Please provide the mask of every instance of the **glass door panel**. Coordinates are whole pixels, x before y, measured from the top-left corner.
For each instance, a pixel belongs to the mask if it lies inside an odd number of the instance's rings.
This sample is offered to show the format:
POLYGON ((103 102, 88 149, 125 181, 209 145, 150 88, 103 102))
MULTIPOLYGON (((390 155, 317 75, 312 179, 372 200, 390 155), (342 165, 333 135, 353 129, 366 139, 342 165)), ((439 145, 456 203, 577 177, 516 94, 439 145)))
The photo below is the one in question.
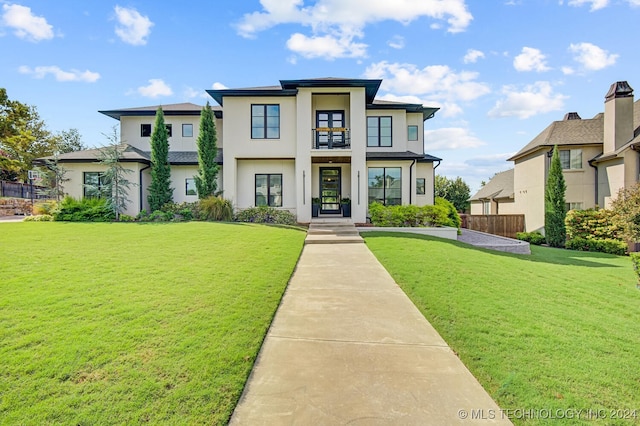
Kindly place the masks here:
POLYGON ((321 213, 339 213, 340 209, 341 179, 340 168, 320 168, 320 187, 321 209, 321 213))

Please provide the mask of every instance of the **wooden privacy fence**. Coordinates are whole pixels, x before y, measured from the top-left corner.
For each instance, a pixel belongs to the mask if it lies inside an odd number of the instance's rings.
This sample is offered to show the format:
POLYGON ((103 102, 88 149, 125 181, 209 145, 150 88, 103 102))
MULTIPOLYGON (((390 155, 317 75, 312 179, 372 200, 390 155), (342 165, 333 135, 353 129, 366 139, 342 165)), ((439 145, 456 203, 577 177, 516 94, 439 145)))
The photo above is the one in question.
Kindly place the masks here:
POLYGON ((32 185, 25 183, 14 182, 0 181, 0 197, 7 197, 31 199, 31 198, 38 199, 44 199, 48 197, 40 193, 45 187, 36 185, 32 185))
POLYGON ((524 215, 517 214, 509 215, 471 215, 461 214, 462 224, 462 228, 478 231, 510 238, 516 238, 516 232, 524 232, 524 215))

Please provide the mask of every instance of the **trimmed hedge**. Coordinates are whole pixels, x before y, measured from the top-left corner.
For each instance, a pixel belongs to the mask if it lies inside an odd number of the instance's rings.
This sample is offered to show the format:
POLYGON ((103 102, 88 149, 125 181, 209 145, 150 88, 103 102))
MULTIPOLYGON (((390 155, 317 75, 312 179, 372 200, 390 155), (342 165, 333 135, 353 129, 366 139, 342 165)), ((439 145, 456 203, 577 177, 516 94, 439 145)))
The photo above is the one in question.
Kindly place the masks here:
POLYGON ((619 240, 611 239, 604 239, 588 238, 576 237, 566 242, 566 248, 573 250, 586 251, 599 252, 617 255, 625 255, 628 248, 627 244, 619 240))
POLYGON ((260 206, 256 207, 253 207, 242 210, 236 213, 234 220, 238 222, 261 223, 288 225, 294 225, 297 223, 295 215, 287 210, 281 210, 267 206, 260 206))
POLYGON ((531 243, 529 244, 540 245, 546 243, 546 239, 538 230, 533 232, 520 232, 516 233, 516 239, 523 241, 531 243))
POLYGON ((374 226, 383 227, 418 227, 441 226, 453 226, 448 215, 449 210, 442 205, 428 205, 419 207, 414 205, 405 205, 385 206, 377 202, 369 204, 369 215, 374 226))
POLYGON ((567 214, 565 220, 567 239, 580 238, 612 239, 621 240, 621 229, 613 221, 614 211, 605 209, 589 209, 585 210, 570 210, 567 214))
POLYGON ((444 226, 450 226, 459 229, 461 228, 462 221, 456 208, 454 204, 448 200, 441 197, 435 197, 435 206, 441 206, 447 209, 447 216, 450 222, 444 226))

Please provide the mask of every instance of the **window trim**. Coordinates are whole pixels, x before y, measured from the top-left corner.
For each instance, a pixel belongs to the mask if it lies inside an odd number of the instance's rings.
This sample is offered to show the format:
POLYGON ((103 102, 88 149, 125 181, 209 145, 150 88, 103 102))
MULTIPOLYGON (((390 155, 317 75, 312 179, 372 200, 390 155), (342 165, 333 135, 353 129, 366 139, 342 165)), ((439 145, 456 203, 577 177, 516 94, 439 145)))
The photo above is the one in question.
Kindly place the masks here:
POLYGON ((410 141, 419 141, 419 126, 417 125, 408 125, 407 130, 407 140, 410 141), (411 128, 415 128, 415 139, 410 138, 411 134, 410 129, 413 129, 411 128))
POLYGON ((195 178, 185 178, 185 196, 197 196, 197 187, 195 182, 195 178), (192 194, 189 193, 189 181, 193 181, 193 189, 194 193, 192 194))
POLYGON ((152 124, 146 123, 144 123, 140 125, 140 133, 141 137, 151 137, 152 133, 152 124), (145 128, 148 128, 148 134, 145 134, 145 128))
POLYGON ((251 139, 255 139, 259 140, 264 139, 280 139, 281 131, 281 123, 280 116, 281 118, 280 104, 251 104, 250 110, 251 118, 250 125, 250 129, 251 139), (269 137, 268 129, 273 127, 268 127, 268 117, 267 112, 269 107, 277 107, 278 113, 277 136, 269 137), (254 137, 253 128, 260 129, 261 127, 254 126, 254 117, 263 119, 262 127, 263 133, 263 137, 254 137), (263 111, 264 115, 260 116, 253 116, 254 107, 263 107, 263 111))
POLYGON ((416 178, 416 195, 426 195, 426 178, 416 178), (422 192, 419 191, 419 187, 420 189, 422 186, 422 192), (417 183, 422 180, 422 184, 417 183))
POLYGON ((103 172, 91 171, 87 172, 83 172, 83 198, 102 198, 102 192, 104 184, 103 179, 103 172), (87 175, 98 175, 97 197, 95 194, 88 194, 87 191, 88 190, 87 185, 87 175))
POLYGON ((254 177, 254 204, 257 208, 260 205, 265 205, 271 207, 283 207, 283 173, 256 173, 254 177), (271 205, 270 201, 271 199, 271 178, 276 176, 280 177, 280 192, 279 205, 271 205), (267 185, 266 204, 258 204, 258 195, 263 195, 258 193, 257 189, 258 177, 261 176, 266 176, 267 181, 267 185))
POLYGON ((367 116, 367 147, 379 147, 388 148, 393 146, 393 120, 392 116, 367 116), (388 118, 390 122, 390 127, 389 125, 390 132, 389 141, 389 145, 382 145, 381 142, 382 135, 381 134, 381 119, 388 118), (375 137, 369 135, 369 129, 373 127, 369 125, 369 119, 376 119, 377 123, 377 139, 377 144, 370 144, 370 137, 375 137))
POLYGON ((193 124, 191 123, 183 123, 182 126, 182 137, 193 137, 193 124), (185 126, 189 126, 191 130, 190 133, 190 135, 185 135, 185 126))
MULTIPOLYGON (((367 195, 369 203, 373 202, 370 198, 370 192, 369 192, 372 188, 369 183, 370 176, 369 174, 371 169, 382 169, 383 176, 387 176, 387 169, 398 169, 400 172, 400 177, 399 179, 400 185, 398 189, 400 193, 399 204, 387 204, 387 190, 392 189, 386 186, 386 179, 382 187, 382 195, 383 205, 402 205, 403 197, 402 189, 403 173, 403 167, 384 167, 386 166, 377 167, 373 166, 367 168, 367 185, 368 193, 367 195)), ((379 188, 373 188, 376 189, 381 189, 379 188)))
POLYGON ((165 127, 167 131, 168 137, 172 137, 172 124, 165 124, 165 127))
POLYGON ((560 161, 562 170, 583 170, 583 150, 580 148, 577 149, 563 149, 559 150, 560 161), (576 159, 577 156, 571 155, 575 153, 579 153, 580 161, 580 167, 573 167, 573 163, 576 159), (568 168, 563 164, 563 160, 562 155, 568 152, 568 168))

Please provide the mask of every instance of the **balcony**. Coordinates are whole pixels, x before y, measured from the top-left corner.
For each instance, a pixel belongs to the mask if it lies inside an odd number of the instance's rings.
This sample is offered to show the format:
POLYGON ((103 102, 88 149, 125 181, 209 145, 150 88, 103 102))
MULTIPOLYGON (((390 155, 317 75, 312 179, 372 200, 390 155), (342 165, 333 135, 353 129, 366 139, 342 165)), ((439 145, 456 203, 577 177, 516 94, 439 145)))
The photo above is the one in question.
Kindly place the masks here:
POLYGON ((350 130, 342 127, 320 127, 312 129, 312 149, 350 149, 350 130))

